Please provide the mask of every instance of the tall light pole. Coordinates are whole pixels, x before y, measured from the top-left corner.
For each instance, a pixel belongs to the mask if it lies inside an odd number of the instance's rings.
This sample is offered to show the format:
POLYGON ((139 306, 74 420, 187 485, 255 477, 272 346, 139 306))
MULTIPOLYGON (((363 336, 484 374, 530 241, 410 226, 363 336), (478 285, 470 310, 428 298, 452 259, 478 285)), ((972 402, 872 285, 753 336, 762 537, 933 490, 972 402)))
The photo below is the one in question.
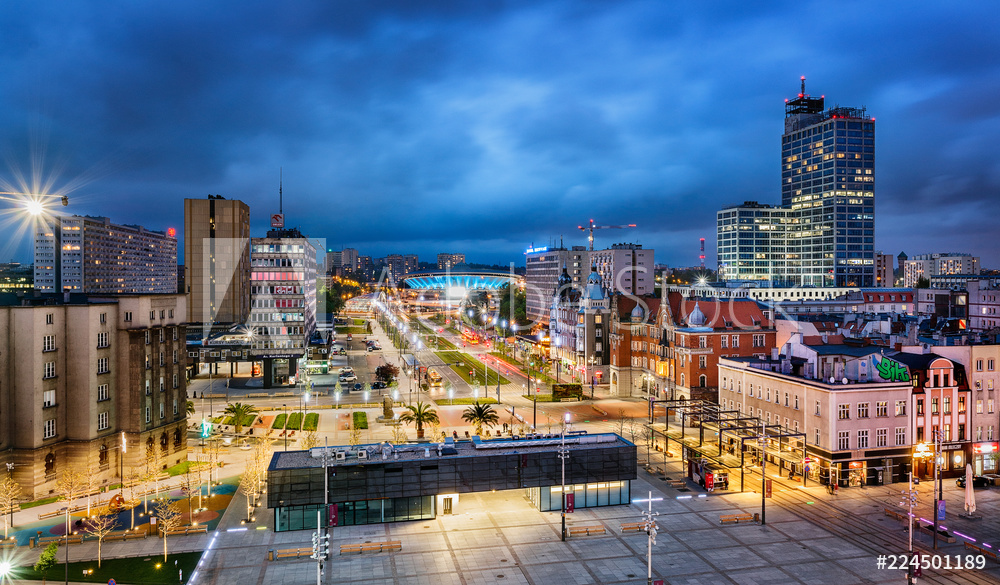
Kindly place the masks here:
MULTIPOLYGON (((903 501, 899 505, 908 509, 907 523, 908 525, 908 557, 912 560, 913 554, 912 532, 913 524, 912 520, 913 516, 913 510, 917 501, 917 492, 913 490, 912 470, 908 473, 909 479, 909 485, 908 490, 902 491, 903 501)), ((913 585, 912 562, 907 562, 907 581, 908 585, 913 585)))
POLYGON ((653 501, 662 501, 664 498, 652 498, 652 494, 650 490, 647 500, 633 500, 634 503, 648 502, 648 510, 643 512, 644 519, 643 523, 643 527, 648 536, 647 545, 647 585, 652 585, 652 574, 651 567, 652 547, 655 543, 655 537, 657 533, 657 526, 653 518, 660 514, 653 512, 651 507, 653 501))
POLYGON ((761 427, 761 433, 759 439, 761 454, 760 453, 762 481, 761 492, 761 506, 760 525, 762 526, 766 524, 765 508, 766 490, 767 481, 766 474, 766 448, 767 444, 766 427, 762 420, 761 427))
MULTIPOLYGON (((7 462, 6 466, 9 478, 13 479, 13 470, 16 465, 12 462, 7 462)), ((9 512, 8 527, 12 527, 13 506, 14 502, 10 501, 9 512)), ((4 576, 0 572, 0 577, 4 576)), ((0 582, 2 582, 1 578, 0 582)))
POLYGON ((282 404, 283 410, 285 415, 284 424, 285 429, 284 430, 284 451, 287 451, 288 427, 287 404, 282 404))
POLYGON ((569 457, 569 453, 565 443, 565 436, 570 418, 569 412, 565 412, 562 430, 560 447, 558 451, 558 456, 561 462, 561 540, 566 541, 566 507, 567 499, 566 492, 565 471, 566 461, 569 457))

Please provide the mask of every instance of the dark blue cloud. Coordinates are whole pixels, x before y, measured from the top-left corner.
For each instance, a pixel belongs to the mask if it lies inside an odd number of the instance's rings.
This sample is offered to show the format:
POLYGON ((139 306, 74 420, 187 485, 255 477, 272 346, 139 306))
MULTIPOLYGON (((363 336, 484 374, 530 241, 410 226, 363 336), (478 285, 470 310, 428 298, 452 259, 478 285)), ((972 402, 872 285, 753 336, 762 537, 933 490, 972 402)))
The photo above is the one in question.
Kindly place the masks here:
POLYGON ((1000 208, 1000 172, 993 143, 1000 130, 998 13, 989 3, 956 7, 907 3, 690 3, 582 1, 487 2, 402 0, 395 2, 337 2, 5 3, 0 9, 6 32, 0 58, 6 81, 0 88, 0 146, 20 169, 30 169, 32 148, 49 151, 41 170, 80 182, 71 210, 159 228, 182 225, 182 198, 217 193, 249 202, 258 235, 277 206, 278 168, 284 168, 285 212, 306 233, 374 255, 413 251, 428 259, 439 250, 465 251, 473 261, 520 262, 523 248, 563 236, 567 245, 585 242, 576 226, 592 218, 601 223, 638 223, 635 231, 598 233, 598 245, 632 239, 657 250, 657 261, 683 265, 697 262, 697 238, 714 239, 716 210, 749 199, 778 203, 783 99, 797 93, 799 75, 808 75, 808 93, 826 95, 828 103, 867 107, 877 119, 877 246, 893 253, 959 250, 981 254, 988 266, 1000 263, 991 238, 1000 208))

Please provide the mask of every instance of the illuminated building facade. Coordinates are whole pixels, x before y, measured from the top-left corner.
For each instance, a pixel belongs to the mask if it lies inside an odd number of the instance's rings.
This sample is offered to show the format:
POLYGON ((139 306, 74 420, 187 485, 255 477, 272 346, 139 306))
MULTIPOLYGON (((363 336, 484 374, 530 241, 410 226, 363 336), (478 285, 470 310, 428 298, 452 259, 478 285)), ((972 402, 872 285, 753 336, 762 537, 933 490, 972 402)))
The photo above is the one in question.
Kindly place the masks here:
POLYGON ((250 211, 248 204, 238 200, 228 200, 220 196, 209 195, 207 199, 185 199, 184 260, 186 291, 189 302, 190 321, 194 323, 243 323, 250 310, 250 229, 249 225, 250 211))

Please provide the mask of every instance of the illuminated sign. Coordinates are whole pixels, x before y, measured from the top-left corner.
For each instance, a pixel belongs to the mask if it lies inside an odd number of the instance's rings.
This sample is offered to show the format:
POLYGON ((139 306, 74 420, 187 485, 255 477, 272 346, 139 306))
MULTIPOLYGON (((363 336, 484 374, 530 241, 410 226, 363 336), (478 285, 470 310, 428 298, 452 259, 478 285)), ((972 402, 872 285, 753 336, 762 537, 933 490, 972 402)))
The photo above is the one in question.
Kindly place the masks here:
POLYGON ((167 233, 168 236, 171 237, 175 237, 176 235, 176 229, 174 228, 168 228, 167 233))
POLYGON ((295 294, 296 290, 296 286, 274 286, 273 288, 274 294, 295 294))
POLYGON ((280 213, 276 214, 271 214, 271 228, 284 228, 284 215, 280 213))
POLYGON ((899 381, 906 382, 910 381, 910 376, 905 365, 899 363, 883 356, 880 361, 874 364, 879 375, 883 380, 893 382, 899 381))
POLYGON ((998 450, 998 446, 997 443, 984 443, 973 446, 975 453, 980 454, 987 454, 992 453, 998 450))
POLYGON ((536 253, 545 252, 549 249, 546 247, 533 247, 526 249, 525 254, 529 254, 536 253))

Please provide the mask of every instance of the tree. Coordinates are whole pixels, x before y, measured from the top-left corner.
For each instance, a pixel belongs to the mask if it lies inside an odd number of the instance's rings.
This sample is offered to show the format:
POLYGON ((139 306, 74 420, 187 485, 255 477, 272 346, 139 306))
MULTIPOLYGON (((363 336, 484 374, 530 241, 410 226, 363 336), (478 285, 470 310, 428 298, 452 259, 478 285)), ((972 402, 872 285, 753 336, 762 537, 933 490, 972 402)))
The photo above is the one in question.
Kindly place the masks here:
POLYGON ((318 434, 314 431, 310 431, 302 438, 301 445, 304 450, 308 450, 318 446, 319 444, 318 434))
POLYGON ((164 552, 164 562, 166 562, 168 553, 167 539, 169 531, 173 531, 180 527, 182 513, 178 502, 166 498, 158 503, 154 509, 157 519, 157 523, 163 536, 164 552))
POLYGON ((101 567, 102 549, 103 539, 109 535, 116 527, 116 515, 110 514, 98 514, 85 520, 84 530, 89 534, 97 538, 98 542, 98 566, 101 567))
POLYGON ((407 409, 400 417, 401 421, 408 424, 414 424, 416 427, 418 439, 422 439, 424 435, 423 425, 428 424, 435 424, 439 422, 439 418, 436 410, 431 409, 429 404, 419 402, 415 405, 410 405, 405 408, 407 409))
POLYGON ((518 330, 526 330, 530 327, 531 321, 527 318, 526 309, 526 292, 517 287, 513 288, 513 300, 509 283, 498 291, 499 303, 499 308, 498 312, 500 319, 507 321, 507 327, 498 326, 502 335, 507 336, 511 335, 514 331, 513 326, 517 326, 518 330))
POLYGON ((477 435, 482 435, 483 427, 491 428, 493 426, 499 424, 499 416, 490 404, 482 404, 477 401, 476 403, 465 410, 462 416, 463 420, 473 425, 477 435))
POLYGON ((386 363, 377 367, 375 373, 377 379, 386 383, 389 384, 394 381, 399 374, 399 368, 391 364, 386 363))
MULTIPOLYGON (((57 561, 58 545, 56 542, 51 542, 42 552, 39 559, 33 567, 34 571, 45 574, 44 573, 55 565, 57 561)), ((44 575, 43 576, 43 585, 46 581, 44 575)))
POLYGON ((186 403, 186 411, 188 415, 194 415, 195 413, 195 405, 193 400, 187 400, 186 403))
POLYGON ((400 425, 396 425, 392 427, 392 433, 391 442, 394 444, 402 444, 407 442, 408 438, 405 429, 400 425))
POLYGON ((244 418, 257 414, 258 410, 251 404, 245 404, 237 402, 228 405, 224 411, 225 414, 234 417, 235 433, 240 433, 242 430, 244 418))
POLYGON ((66 526, 67 534, 71 534, 70 515, 69 509, 72 507, 73 502, 81 496, 85 490, 87 483, 87 479, 86 474, 72 470, 65 470, 61 474, 57 483, 57 492, 60 498, 66 501, 66 526))
POLYGON ((930 288, 930 282, 928 278, 924 277, 919 277, 916 283, 915 288, 930 288))
POLYGON ((0 515, 3 515, 5 520, 4 539, 8 538, 8 531, 11 527, 8 520, 13 516, 9 512, 17 502, 21 495, 21 486, 9 475, 0 480, 0 515))

